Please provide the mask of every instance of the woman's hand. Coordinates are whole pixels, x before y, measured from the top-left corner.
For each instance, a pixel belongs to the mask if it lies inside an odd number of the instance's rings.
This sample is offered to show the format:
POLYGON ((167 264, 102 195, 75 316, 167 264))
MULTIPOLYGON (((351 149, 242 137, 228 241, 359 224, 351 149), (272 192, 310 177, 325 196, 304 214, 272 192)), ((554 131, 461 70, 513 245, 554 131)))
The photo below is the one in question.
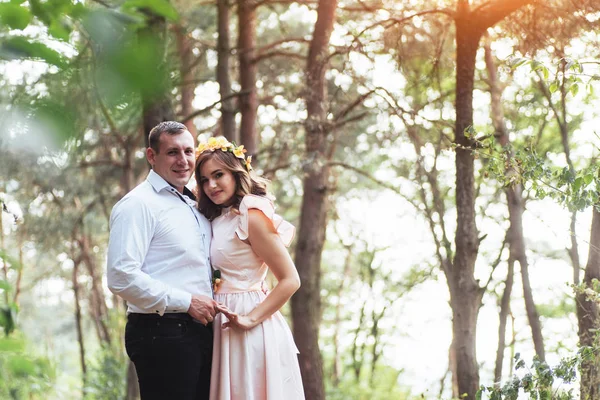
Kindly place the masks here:
POLYGON ((215 308, 228 318, 228 321, 222 324, 222 329, 226 329, 230 327, 241 330, 249 330, 257 326, 259 324, 250 317, 246 315, 240 315, 232 311, 224 305, 220 304, 215 308))

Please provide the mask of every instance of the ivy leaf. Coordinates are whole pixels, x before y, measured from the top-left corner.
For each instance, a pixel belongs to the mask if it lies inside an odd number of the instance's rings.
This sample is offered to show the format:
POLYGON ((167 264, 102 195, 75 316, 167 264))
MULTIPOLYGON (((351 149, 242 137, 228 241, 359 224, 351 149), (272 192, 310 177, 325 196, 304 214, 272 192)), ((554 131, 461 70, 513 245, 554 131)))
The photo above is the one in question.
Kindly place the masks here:
POLYGON ((174 21, 178 20, 179 16, 176 9, 166 0, 127 0, 122 6, 122 10, 130 10, 135 12, 137 10, 144 11, 149 11, 153 14, 161 16, 167 19, 167 20, 174 21))
POLYGON ((565 71, 566 70, 572 69, 570 68, 576 63, 572 60, 569 60, 566 65, 565 67, 565 71))
POLYGON ((576 96, 579 90, 579 85, 576 83, 572 85, 569 90, 573 96, 576 96))
POLYGON ((17 4, 13 3, 0 3, 0 21, 12 29, 17 29, 22 30, 26 28, 32 20, 32 16, 28 9, 17 4))
POLYGON ((572 187, 573 192, 578 192, 581 187, 583 183, 584 182, 582 177, 577 177, 579 178, 576 178, 573 184, 573 189, 572 187))
POLYGON ((8 264, 9 264, 10 268, 16 270, 20 270, 22 266, 21 265, 17 260, 9 255, 6 251, 2 250, 0 250, 0 258, 8 264))
POLYGON ((513 68, 517 68, 525 64, 530 61, 528 59, 524 58, 517 57, 517 58, 512 59, 511 64, 513 68))
POLYGON ((5 280, 0 279, 0 289, 2 289, 6 291, 9 291, 11 289, 11 285, 5 280))
POLYGON ((15 328, 15 314, 13 308, 9 307, 0 309, 0 326, 2 326, 5 332, 5 335, 8 336, 15 328))
POLYGON ((68 42, 71 31, 69 27, 64 23, 58 20, 53 20, 51 24, 48 27, 48 32, 54 37, 68 42))
POLYGON ((0 44, 0 59, 10 60, 17 59, 40 59, 48 63, 63 68, 66 64, 64 58, 61 54, 41 43, 28 40, 26 37, 18 36, 9 38, 7 40, 0 44))

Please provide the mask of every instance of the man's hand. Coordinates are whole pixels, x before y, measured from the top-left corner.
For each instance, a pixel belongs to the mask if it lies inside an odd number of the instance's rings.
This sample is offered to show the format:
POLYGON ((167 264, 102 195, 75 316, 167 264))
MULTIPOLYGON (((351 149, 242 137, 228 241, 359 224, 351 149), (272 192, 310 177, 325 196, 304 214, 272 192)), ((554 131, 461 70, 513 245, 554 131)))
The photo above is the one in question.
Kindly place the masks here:
POLYGON ((218 303, 211 298, 206 296, 200 295, 193 295, 190 306, 187 312, 196 320, 205 325, 214 320, 215 315, 217 311, 216 307, 218 303))

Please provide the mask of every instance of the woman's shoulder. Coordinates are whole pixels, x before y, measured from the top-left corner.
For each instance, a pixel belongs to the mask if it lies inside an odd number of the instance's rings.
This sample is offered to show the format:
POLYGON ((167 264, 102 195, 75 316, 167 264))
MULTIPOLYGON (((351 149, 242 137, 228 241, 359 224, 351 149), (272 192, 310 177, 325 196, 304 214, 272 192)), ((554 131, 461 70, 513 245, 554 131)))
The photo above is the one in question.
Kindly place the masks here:
POLYGON ((248 214, 249 209, 257 209, 263 212, 267 217, 271 218, 274 213, 275 207, 273 201, 267 197, 252 194, 248 194, 243 197, 240 203, 239 207, 239 211, 241 215, 248 214))
POLYGON ((283 220, 282 217, 275 213, 275 207, 273 201, 264 196, 249 194, 242 199, 239 209, 240 219, 236 232, 239 238, 243 240, 247 240, 249 233, 249 219, 261 221, 263 217, 260 214, 250 217, 250 210, 258 210, 268 218, 269 222, 263 221, 273 226, 287 247, 290 244, 293 238, 296 229, 288 222, 283 220))

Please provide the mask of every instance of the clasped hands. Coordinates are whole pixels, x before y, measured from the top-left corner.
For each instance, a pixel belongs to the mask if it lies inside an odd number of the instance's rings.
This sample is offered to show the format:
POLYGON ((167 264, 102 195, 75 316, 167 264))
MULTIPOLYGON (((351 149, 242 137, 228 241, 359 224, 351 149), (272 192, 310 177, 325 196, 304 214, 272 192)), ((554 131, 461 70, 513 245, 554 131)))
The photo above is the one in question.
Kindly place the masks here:
POLYGON ((258 324, 253 319, 246 315, 240 315, 232 311, 224 305, 217 302, 213 299, 209 297, 200 295, 193 295, 191 303, 187 313, 194 319, 205 325, 213 321, 217 313, 220 312, 227 317, 228 321, 222 324, 222 328, 226 329, 230 327, 242 330, 248 330, 253 328, 258 324))

